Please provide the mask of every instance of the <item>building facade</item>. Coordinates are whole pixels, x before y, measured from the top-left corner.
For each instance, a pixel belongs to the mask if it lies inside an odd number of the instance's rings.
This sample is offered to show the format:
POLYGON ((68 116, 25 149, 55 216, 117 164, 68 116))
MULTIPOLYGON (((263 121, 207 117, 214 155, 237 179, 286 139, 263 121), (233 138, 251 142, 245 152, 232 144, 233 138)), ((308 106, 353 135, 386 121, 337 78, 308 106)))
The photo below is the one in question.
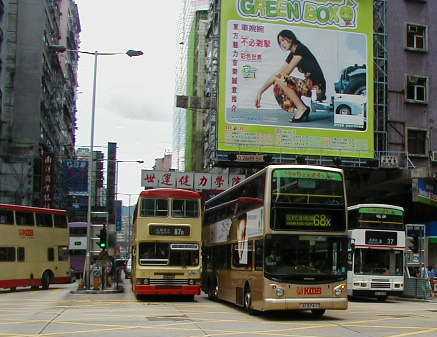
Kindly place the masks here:
POLYGON ((172 154, 170 153, 164 153, 164 156, 161 158, 157 158, 155 159, 155 163, 152 169, 158 171, 170 171, 172 167, 172 154))
MULTIPOLYGON (((225 86, 220 81, 220 70, 232 61, 224 57, 226 48, 233 49, 240 62, 244 52, 238 45, 242 40, 234 40, 234 46, 228 41, 228 45, 221 45, 223 9, 230 10, 230 5, 225 0, 210 0, 204 41, 200 37, 190 47, 192 58, 200 57, 199 48, 205 48, 205 74, 193 65, 193 61, 188 56, 185 78, 204 80, 204 89, 187 91, 183 95, 203 96, 210 99, 210 109, 199 111, 192 110, 195 116, 201 115, 202 124, 198 123, 196 128, 185 124, 186 141, 184 157, 187 163, 203 163, 201 169, 210 171, 217 167, 229 168, 247 175, 270 163, 291 163, 336 166, 344 169, 348 179, 348 202, 352 204, 362 202, 381 202, 403 206, 406 210, 407 224, 427 224, 429 258, 437 256, 437 237, 431 236, 436 233, 437 203, 437 136, 435 129, 437 121, 437 97, 434 93, 437 88, 436 70, 437 48, 433 39, 437 24, 433 19, 437 14, 437 5, 436 1, 416 0, 402 0, 396 1, 372 0, 373 32, 369 32, 374 59, 367 63, 367 70, 373 69, 372 91, 368 96, 374 99, 366 104, 373 105, 374 116, 373 131, 374 156, 363 158, 344 155, 323 155, 329 151, 329 146, 320 149, 319 154, 297 150, 295 155, 292 150, 284 154, 264 151, 262 137, 259 143, 259 152, 251 150, 246 151, 243 145, 240 151, 218 151, 220 133, 218 119, 224 112, 218 111, 220 88, 225 86), (202 153, 198 154, 194 140, 200 128, 202 132, 202 153), (249 154, 256 154, 257 161, 235 160, 249 154)), ((258 13, 247 20, 252 21, 254 29, 267 29, 280 21, 256 19, 264 13, 261 5, 258 13)), ((343 79, 362 74, 364 67, 353 63, 348 72, 343 72, 343 79)), ((233 127, 237 130, 241 128, 241 138, 250 129, 249 122, 243 124, 236 122, 233 127)), ((247 84, 260 66, 255 62, 245 74, 247 84)), ((199 16, 192 15, 191 32, 199 23, 199 16)), ((251 37, 250 24, 238 32, 251 37)), ((306 33, 298 23, 292 23, 301 36, 306 33)), ((367 8, 369 2, 359 0, 361 8, 367 8)), ((251 11, 249 0, 244 10, 251 11)), ((280 135, 285 138, 289 134, 286 130, 280 135)), ((235 33, 240 29, 234 20, 235 33)), ((196 82, 186 81, 188 86, 196 82)), ((273 9, 269 15, 276 15, 273 9)), ((434 265, 437 261, 427 261, 434 265)), ((277 42, 272 38, 272 45, 277 42)), ((246 51, 255 50, 248 47, 246 51)), ((345 28, 349 24, 346 19, 345 28)))
POLYGON ((64 207, 65 194, 60 176, 62 171, 62 160, 72 158, 74 154, 76 116, 77 56, 59 56, 51 46, 64 44, 69 48, 77 49, 79 41, 80 25, 77 7, 73 0, 45 0, 29 1, 6 0, 7 4, 4 8, 5 27, 2 48, 2 96, 0 141, 0 202, 49 207, 64 207))

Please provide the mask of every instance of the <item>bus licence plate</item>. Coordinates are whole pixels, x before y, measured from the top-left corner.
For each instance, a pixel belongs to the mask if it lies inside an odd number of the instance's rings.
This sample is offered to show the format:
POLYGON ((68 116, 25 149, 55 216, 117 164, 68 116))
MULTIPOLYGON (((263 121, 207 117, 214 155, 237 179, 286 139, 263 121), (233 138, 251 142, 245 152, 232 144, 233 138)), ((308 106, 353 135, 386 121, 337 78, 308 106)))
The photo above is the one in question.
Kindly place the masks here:
POLYGON ((378 292, 379 291, 375 292, 375 296, 385 296, 387 293, 384 291, 380 291, 378 292))
POLYGON ((320 307, 320 303, 300 303, 299 306, 302 309, 319 309, 320 307))

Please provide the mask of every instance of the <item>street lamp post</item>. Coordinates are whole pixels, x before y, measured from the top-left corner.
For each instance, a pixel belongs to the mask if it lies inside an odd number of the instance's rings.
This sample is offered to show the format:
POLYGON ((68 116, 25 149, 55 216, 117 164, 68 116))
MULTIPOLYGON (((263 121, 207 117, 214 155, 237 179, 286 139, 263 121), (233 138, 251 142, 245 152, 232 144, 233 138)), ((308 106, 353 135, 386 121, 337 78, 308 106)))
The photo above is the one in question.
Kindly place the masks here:
POLYGON ((94 55, 93 87, 92 96, 91 126, 90 143, 90 151, 88 163, 88 195, 87 218, 87 247, 85 264, 84 269, 84 275, 86 287, 88 290, 90 287, 90 277, 91 233, 91 218, 92 196, 92 184, 93 162, 94 131, 95 117, 96 88, 97 80, 97 74, 98 56, 126 55, 130 57, 134 57, 143 55, 143 52, 138 50, 129 50, 125 52, 106 53, 95 51, 94 52, 77 50, 68 49, 64 46, 60 45, 52 45, 50 47, 52 51, 59 53, 67 52, 94 55))

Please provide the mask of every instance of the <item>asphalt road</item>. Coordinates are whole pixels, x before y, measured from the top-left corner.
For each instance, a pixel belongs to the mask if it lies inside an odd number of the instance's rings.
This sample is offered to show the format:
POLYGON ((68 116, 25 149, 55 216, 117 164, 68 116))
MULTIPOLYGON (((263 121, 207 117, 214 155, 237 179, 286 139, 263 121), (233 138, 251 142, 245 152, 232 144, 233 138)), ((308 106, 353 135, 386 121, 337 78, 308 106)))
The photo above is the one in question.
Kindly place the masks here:
POLYGON ((206 336, 275 336, 310 337, 400 337, 408 336, 437 337, 437 301, 433 302, 390 301, 383 303, 372 301, 351 301, 348 311, 328 311, 322 319, 315 319, 308 313, 269 313, 258 316, 250 316, 235 306, 219 302, 212 302, 203 296, 196 298, 195 302, 166 299, 148 299, 138 302, 130 291, 126 282, 126 292, 115 294, 71 294, 70 291, 75 289, 75 285, 53 286, 48 290, 33 290, 21 289, 16 292, 0 291, 0 337, 9 336, 23 337, 28 336, 108 336, 136 337, 141 336, 179 336, 183 337, 206 336))

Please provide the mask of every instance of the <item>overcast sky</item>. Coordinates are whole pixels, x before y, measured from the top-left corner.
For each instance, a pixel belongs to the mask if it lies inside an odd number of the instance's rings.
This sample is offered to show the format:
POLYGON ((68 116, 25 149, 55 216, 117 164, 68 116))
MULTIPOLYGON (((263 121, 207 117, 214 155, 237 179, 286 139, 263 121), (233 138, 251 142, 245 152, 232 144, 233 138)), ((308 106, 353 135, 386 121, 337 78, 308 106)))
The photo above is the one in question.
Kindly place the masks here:
MULTIPOLYGON (((99 56, 98 61, 97 91, 94 144, 97 150, 107 151, 106 146, 107 142, 118 142, 117 154, 118 160, 144 160, 145 164, 129 163, 119 163, 118 192, 135 194, 140 192, 140 169, 152 169, 155 158, 162 157, 166 149, 171 151, 172 137, 172 117, 174 98, 176 51, 176 26, 180 0, 164 1, 140 0, 76 0, 79 10, 82 31, 80 35, 80 49, 86 51, 113 52, 123 52, 129 49, 143 50, 144 56, 130 58, 124 55, 110 56, 99 56)), ((93 69, 93 56, 81 55, 79 63, 78 114, 78 127, 76 135, 77 145, 89 146, 91 117, 93 69)), ((128 201, 128 195, 118 195, 126 206, 128 201)), ((132 196, 131 205, 135 202, 137 196, 132 196)))

